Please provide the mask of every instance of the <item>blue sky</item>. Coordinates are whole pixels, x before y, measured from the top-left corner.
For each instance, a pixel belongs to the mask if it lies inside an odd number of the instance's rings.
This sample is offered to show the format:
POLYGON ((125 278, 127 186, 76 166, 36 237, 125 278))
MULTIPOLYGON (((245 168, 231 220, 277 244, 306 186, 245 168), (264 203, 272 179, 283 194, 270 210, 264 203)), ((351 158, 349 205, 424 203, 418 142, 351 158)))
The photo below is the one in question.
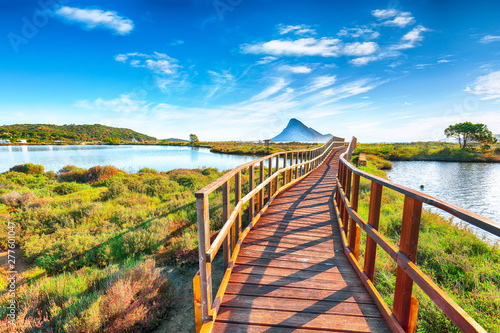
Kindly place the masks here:
POLYGON ((354 134, 361 142, 436 140, 444 138, 443 131, 449 124, 465 121, 486 123, 495 134, 500 132, 500 3, 495 1, 356 1, 146 0, 142 1, 2 0, 0 7, 0 124, 29 123, 74 124, 96 123, 129 128, 161 138, 175 137, 186 138, 194 132, 203 140, 261 140, 277 135, 291 117, 295 117, 319 131, 349 138, 354 134))

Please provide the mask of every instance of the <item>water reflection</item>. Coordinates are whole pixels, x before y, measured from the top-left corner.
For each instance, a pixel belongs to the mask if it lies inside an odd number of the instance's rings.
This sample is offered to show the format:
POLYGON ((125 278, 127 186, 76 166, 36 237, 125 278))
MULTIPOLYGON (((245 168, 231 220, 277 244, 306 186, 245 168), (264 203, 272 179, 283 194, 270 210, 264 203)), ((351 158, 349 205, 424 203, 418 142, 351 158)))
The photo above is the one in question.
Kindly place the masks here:
MULTIPOLYGON (((418 190, 486 217, 500 222, 500 164, 480 163, 438 162, 410 161, 408 162, 393 162, 393 168, 387 174, 391 180, 402 185, 418 190)), ((471 226, 480 235, 485 235, 491 239, 500 239, 475 227, 471 226)))
POLYGON ((114 146, 68 145, 66 146, 0 146, 0 172, 4 172, 15 165, 31 162, 44 165, 45 169, 57 172, 63 167, 70 164, 85 168, 89 168, 96 165, 112 165, 128 172, 135 172, 144 167, 152 168, 161 171, 167 171, 179 168, 186 168, 213 167, 222 170, 230 169, 256 158, 252 156, 226 155, 211 153, 208 148, 200 148, 168 146, 139 146, 135 145, 127 146, 114 146))

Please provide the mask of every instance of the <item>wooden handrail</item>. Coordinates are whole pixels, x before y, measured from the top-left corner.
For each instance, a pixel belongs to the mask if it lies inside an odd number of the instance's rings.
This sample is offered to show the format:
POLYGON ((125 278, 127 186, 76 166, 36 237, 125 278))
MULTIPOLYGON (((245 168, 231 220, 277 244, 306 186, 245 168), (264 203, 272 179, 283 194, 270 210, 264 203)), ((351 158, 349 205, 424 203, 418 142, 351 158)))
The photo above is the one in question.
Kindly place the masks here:
POLYGON ((344 147, 344 141, 333 141, 337 138, 332 138, 322 145, 314 149, 275 153, 249 162, 233 169, 215 181, 196 192, 199 254, 199 263, 200 269, 194 280, 195 299, 197 331, 210 331, 216 316, 235 261, 243 239, 278 194, 282 191, 306 176, 316 168, 320 166, 333 149, 337 147, 344 147), (210 244, 209 212, 209 194, 222 187, 223 205, 223 216, 224 224, 214 240, 210 244), (223 247, 225 275, 214 300, 212 297, 211 264, 221 247, 223 247), (242 172, 248 169, 250 176, 248 192, 242 198, 242 172), (249 223, 245 230, 241 230, 241 220, 243 208, 247 204, 249 205, 248 212, 249 223), (235 204, 231 211, 230 202, 230 183, 234 178, 235 186, 234 190, 235 204), (254 177, 256 163, 260 166, 259 177, 254 177), (268 173, 266 178, 264 172, 264 166, 266 159, 268 163, 268 173), (281 158, 285 159, 282 164, 279 163, 281 158), (267 198, 263 197, 267 189, 267 198), (253 184, 256 179, 259 185, 253 184), (293 157, 295 153, 295 164, 293 157))
POLYGON ((412 294, 413 282, 417 284, 430 298, 458 327, 462 332, 486 332, 481 326, 415 265, 420 222, 423 202, 432 205, 496 235, 500 235, 500 224, 494 221, 459 207, 360 170, 349 163, 356 145, 356 138, 353 138, 346 153, 341 154, 339 162, 339 171, 335 193, 334 206, 340 229, 345 253, 391 327, 394 331, 415 332, 418 309, 418 302, 412 294), (401 236, 399 248, 390 243, 378 230, 382 191, 384 187, 388 188, 405 195, 405 199, 402 220, 401 236), (373 286, 376 247, 378 244, 398 265, 394 295, 394 303, 392 312, 373 286), (364 221, 357 211, 360 176, 372 181, 368 222, 364 221), (359 229, 367 233, 364 269, 359 265, 358 258, 360 238, 359 229), (352 175, 353 181, 352 187, 350 179, 352 175))

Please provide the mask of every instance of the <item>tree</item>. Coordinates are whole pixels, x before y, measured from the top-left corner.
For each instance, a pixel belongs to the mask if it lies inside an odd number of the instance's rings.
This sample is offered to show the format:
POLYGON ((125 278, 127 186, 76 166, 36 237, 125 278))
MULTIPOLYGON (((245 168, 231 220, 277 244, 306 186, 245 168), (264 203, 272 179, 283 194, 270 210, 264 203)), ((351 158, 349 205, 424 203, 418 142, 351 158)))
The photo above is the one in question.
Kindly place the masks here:
POLYGON ((484 146, 495 143, 497 142, 497 138, 494 137, 491 131, 490 132, 485 124, 473 124, 470 122, 465 122, 451 125, 443 131, 448 138, 450 137, 457 138, 459 142, 460 148, 465 149, 468 142, 473 141, 480 142, 484 146))
POLYGON ((198 137, 196 137, 198 136, 194 134, 190 134, 190 143, 193 144, 198 143, 199 141, 198 137))

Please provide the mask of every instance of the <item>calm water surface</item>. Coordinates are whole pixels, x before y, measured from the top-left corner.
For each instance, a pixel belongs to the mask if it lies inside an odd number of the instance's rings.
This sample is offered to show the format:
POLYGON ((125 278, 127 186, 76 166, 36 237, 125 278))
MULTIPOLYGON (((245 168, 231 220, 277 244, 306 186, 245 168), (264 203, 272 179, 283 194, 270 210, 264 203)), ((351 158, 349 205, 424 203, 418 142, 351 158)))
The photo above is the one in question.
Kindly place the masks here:
POLYGON ((31 162, 44 165, 46 171, 50 170, 57 172, 64 166, 71 164, 84 168, 88 168, 98 165, 111 165, 130 173, 135 172, 144 167, 152 168, 161 171, 168 171, 173 169, 184 168, 212 167, 224 170, 233 168, 257 158, 253 156, 230 155, 211 153, 208 148, 199 148, 168 146, 141 146, 135 145, 113 146, 69 145, 67 146, 0 146, 0 173, 9 170, 12 166, 31 162))
MULTIPOLYGON (((494 163, 476 163, 409 161, 401 162, 393 162, 393 169, 387 172, 390 180, 413 189, 417 190, 464 208, 496 221, 500 221, 500 164, 494 163), (423 190, 419 187, 424 184, 423 190)), ((474 230, 481 236, 484 235, 493 240, 500 240, 500 238, 484 232, 474 226, 474 230)))

